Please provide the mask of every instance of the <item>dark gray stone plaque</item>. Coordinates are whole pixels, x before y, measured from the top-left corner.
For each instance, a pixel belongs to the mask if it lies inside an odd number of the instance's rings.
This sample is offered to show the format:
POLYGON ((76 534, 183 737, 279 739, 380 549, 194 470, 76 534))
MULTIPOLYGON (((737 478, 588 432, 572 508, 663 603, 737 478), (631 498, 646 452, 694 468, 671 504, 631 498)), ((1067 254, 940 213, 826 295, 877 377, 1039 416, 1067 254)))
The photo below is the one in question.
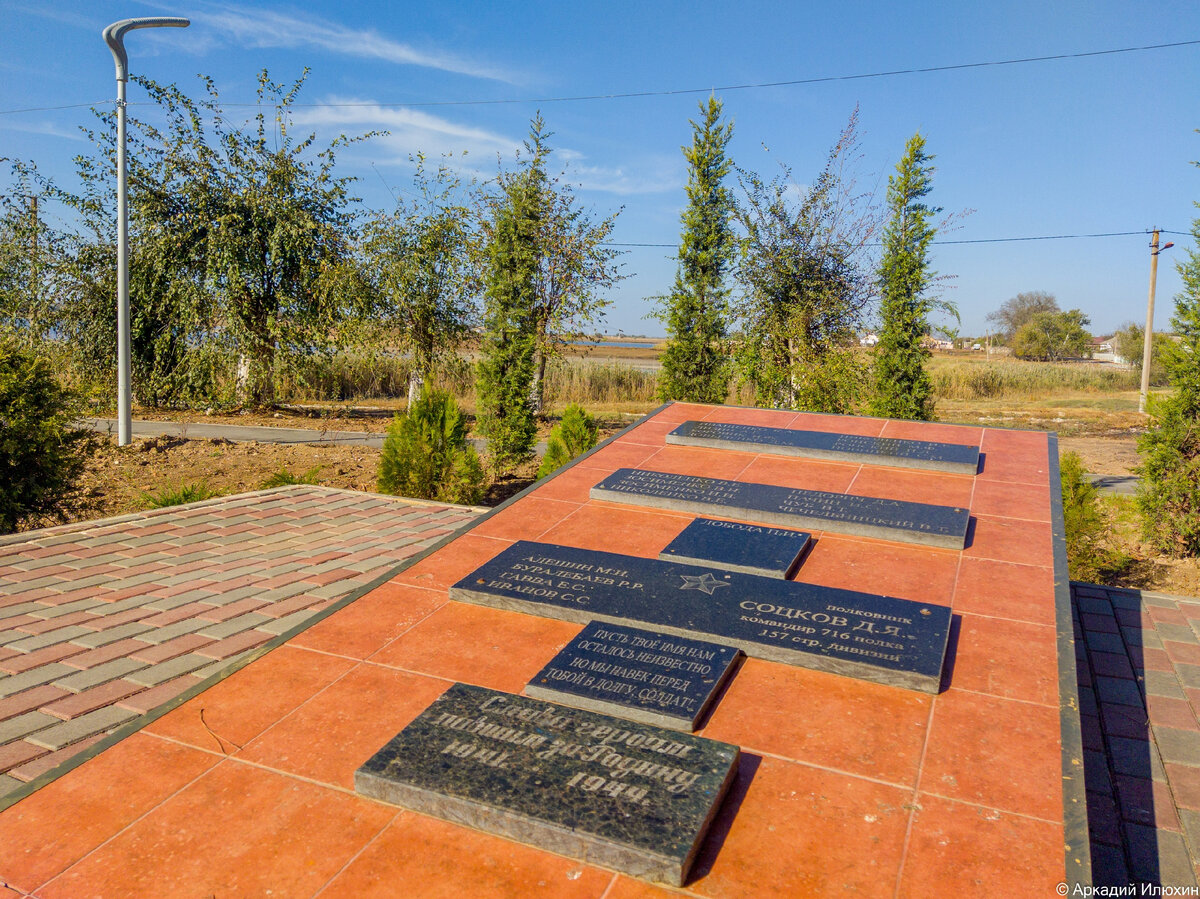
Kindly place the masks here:
POLYGON ((736 772, 739 750, 736 746, 473 686, 455 684, 363 765, 354 775, 357 793, 643 878, 682 886, 705 832, 736 772))
POLYGON ((964 508, 943 506, 684 475, 637 469, 621 468, 590 489, 590 498, 695 513, 715 513, 762 523, 808 528, 962 550, 965 545, 970 512, 964 508))
POLYGON ((450 598, 581 623, 596 621, 647 626, 664 633, 725 643, 743 650, 747 655, 932 693, 938 692, 951 619, 950 608, 884 596, 656 560, 520 540, 450 588, 450 598))
POLYGON ((811 540, 811 535, 806 532, 703 518, 692 520, 681 534, 659 553, 660 559, 778 578, 788 578, 796 569, 811 540))
POLYGON ((729 449, 858 463, 873 463, 898 467, 934 470, 974 475, 978 470, 979 447, 923 441, 711 422, 686 421, 666 436, 666 443, 729 449))
POLYGON ((671 729, 692 731, 732 669, 740 653, 736 648, 676 636, 615 625, 605 622, 592 622, 534 677, 525 689, 526 695, 671 729))

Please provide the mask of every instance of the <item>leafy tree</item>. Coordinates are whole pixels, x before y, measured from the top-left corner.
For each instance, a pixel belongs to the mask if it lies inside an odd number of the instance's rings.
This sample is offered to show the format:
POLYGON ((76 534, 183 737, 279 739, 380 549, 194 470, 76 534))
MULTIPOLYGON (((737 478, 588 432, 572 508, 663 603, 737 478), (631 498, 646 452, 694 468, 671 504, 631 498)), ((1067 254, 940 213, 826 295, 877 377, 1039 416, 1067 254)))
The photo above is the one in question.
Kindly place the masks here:
POLYGON ((857 109, 830 153, 826 165, 811 186, 802 189, 787 170, 767 184, 751 172, 738 174, 744 197, 736 206, 736 218, 745 233, 737 274, 746 291, 737 309, 741 335, 736 357, 742 378, 753 386, 756 405, 839 413, 855 410, 866 373, 853 344, 873 289, 863 257, 876 232, 875 217, 844 172, 857 156, 857 109))
POLYGON ((527 154, 519 170, 499 179, 499 194, 493 198, 484 265, 485 318, 477 385, 479 426, 487 440, 491 465, 496 471, 506 470, 530 458, 536 435, 536 424, 530 399, 536 344, 536 312, 540 233, 547 214, 546 150, 536 137, 526 144, 527 154))
MULTIPOLYGON (((1144 327, 1128 321, 1113 335, 1112 342, 1115 354, 1121 357, 1138 370, 1142 368, 1144 352, 1144 327)), ((1150 382, 1152 386, 1163 386, 1168 383, 1166 371, 1162 361, 1164 355, 1173 344, 1169 335, 1155 332, 1152 337, 1152 352, 1150 382)))
POLYGON ((79 479, 96 444, 92 433, 72 426, 77 413, 75 395, 58 385, 48 361, 8 341, 0 343, 0 533, 10 533, 25 523, 45 518, 65 519, 68 513, 84 504, 85 499, 79 479))
MULTIPOLYGON (((291 130, 291 109, 308 71, 289 87, 273 82, 264 70, 259 78, 260 111, 249 129, 224 114, 212 79, 202 78, 208 96, 195 102, 176 87, 137 78, 167 121, 160 127, 145 121, 130 120, 129 182, 131 246, 130 288, 135 389, 142 403, 185 402, 211 393, 215 370, 230 353, 238 357, 238 392, 244 403, 267 404, 273 400, 276 377, 297 357, 328 350, 344 315, 354 221, 347 179, 334 176, 335 151, 351 141, 341 136, 318 152, 314 134, 297 138, 291 130)), ((98 113, 102 126, 90 134, 100 150, 100 158, 82 157, 76 161, 84 190, 72 199, 84 227, 69 266, 75 283, 69 330, 96 362, 110 359, 114 341, 111 308, 115 287, 115 199, 111 186, 115 152, 115 115, 98 113)))
POLYGON ((660 399, 722 404, 727 394, 730 367, 726 352, 728 288, 724 285, 736 251, 736 240, 732 228, 733 198, 723 182, 733 166, 725 151, 732 134, 732 124, 721 124, 722 102, 711 96, 706 105, 701 102, 702 122, 692 122, 693 145, 682 149, 689 166, 687 190, 688 204, 681 218, 683 227, 678 255, 679 261, 674 285, 669 295, 661 299, 659 317, 668 325, 669 339, 663 352, 659 386, 660 399))
POLYGON ((1004 342, 1011 342, 1019 330, 1036 314, 1046 312, 1060 312, 1059 307, 1054 295, 1041 291, 1021 292, 1005 302, 1000 308, 987 316, 987 320, 997 327, 1004 342))
POLYGON ((484 480, 483 468, 475 451, 466 441, 466 421, 450 393, 434 389, 426 389, 404 415, 397 415, 389 427, 381 455, 377 487, 384 493, 463 504, 475 504, 482 495, 484 480))
POLYGON ((1013 354, 1018 358, 1054 361, 1085 356, 1090 352, 1091 336, 1084 328, 1091 322, 1079 309, 1063 312, 1039 312, 1034 314, 1020 329, 1012 339, 1013 354))
MULTIPOLYGON (((1176 263, 1184 286, 1177 296, 1172 326, 1179 339, 1162 356, 1174 393, 1164 398, 1155 397, 1150 407, 1151 427, 1139 439, 1139 450, 1144 461, 1140 470, 1142 481, 1138 499, 1147 538, 1158 549, 1177 556, 1200 556, 1200 249, 1193 247, 1186 260, 1176 263)), ((1200 247, 1200 217, 1191 226, 1196 247, 1200 247)))
POLYGON ((383 335, 412 358, 408 387, 408 406, 416 403, 424 383, 439 364, 458 361, 457 349, 469 335, 476 313, 474 298, 478 285, 478 235, 473 226, 473 210, 454 200, 462 185, 444 164, 431 174, 426 170, 424 156, 417 155, 414 181, 419 196, 390 214, 381 214, 367 225, 364 245, 365 279, 372 289, 373 308, 368 316, 376 342, 383 335))
POLYGON ((931 353, 921 342, 929 330, 928 316, 933 304, 927 294, 932 275, 929 269, 928 249, 936 230, 929 220, 941 210, 927 206, 922 199, 931 191, 932 157, 925 153, 925 139, 918 133, 909 140, 895 175, 889 178, 887 200, 890 216, 884 232, 884 246, 880 272, 882 327, 874 359, 875 388, 870 407, 872 414, 890 418, 928 420, 933 417, 933 388, 924 364, 931 353))
POLYGON ((537 477, 542 478, 552 473, 573 459, 595 446, 598 436, 598 427, 594 418, 577 404, 570 404, 564 411, 561 422, 553 427, 548 439, 547 451, 537 472, 537 477))
POLYGON ((41 201, 55 195, 54 185, 41 176, 34 165, 10 159, 10 181, 7 189, 0 193, 0 330, 19 345, 32 348, 41 346, 56 324, 58 291, 56 262, 62 251, 63 234, 48 225, 44 213, 38 214, 41 201))

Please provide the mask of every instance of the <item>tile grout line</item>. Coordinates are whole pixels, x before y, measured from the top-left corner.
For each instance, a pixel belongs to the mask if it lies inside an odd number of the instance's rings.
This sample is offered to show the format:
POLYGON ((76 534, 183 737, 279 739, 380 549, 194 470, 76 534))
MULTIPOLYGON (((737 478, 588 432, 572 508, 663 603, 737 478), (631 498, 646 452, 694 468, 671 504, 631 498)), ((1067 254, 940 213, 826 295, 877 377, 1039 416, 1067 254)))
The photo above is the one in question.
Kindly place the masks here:
POLYGON ((368 840, 321 886, 312 894, 313 899, 320 896, 340 876, 388 830, 405 812, 401 807, 397 807, 397 812, 381 827, 377 833, 368 840))

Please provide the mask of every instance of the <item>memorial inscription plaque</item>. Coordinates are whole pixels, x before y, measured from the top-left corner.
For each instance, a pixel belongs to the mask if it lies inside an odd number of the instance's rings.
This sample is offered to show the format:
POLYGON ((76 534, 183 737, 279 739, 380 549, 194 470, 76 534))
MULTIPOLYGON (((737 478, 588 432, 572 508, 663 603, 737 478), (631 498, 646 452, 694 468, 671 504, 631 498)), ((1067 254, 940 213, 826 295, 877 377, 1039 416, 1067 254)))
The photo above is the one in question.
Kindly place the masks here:
POLYGON ((697 518, 658 555, 661 560, 694 564, 782 579, 790 577, 797 567, 811 540, 811 535, 806 532, 704 518, 697 518))
POLYGON ((583 623, 595 620, 618 624, 645 625, 667 634, 730 644, 752 656, 932 693, 938 691, 951 620, 951 609, 901 599, 682 564, 520 540, 450 588, 451 599, 583 623))
POLYGON ((686 421, 665 437, 667 444, 689 445, 860 463, 875 463, 884 465, 975 475, 978 469, 979 447, 923 441, 711 422, 686 421))
POLYGON ((600 622, 592 622, 542 669, 525 688, 526 695, 666 728, 692 731, 731 672, 740 652, 732 647, 600 622))
POLYGON ((962 508, 884 499, 636 469, 621 468, 590 489, 590 497, 595 499, 703 514, 715 513, 762 523, 809 528, 961 550, 965 545, 970 511, 962 508))
POLYGON ((736 772, 739 750, 737 746, 473 686, 454 684, 355 773, 355 790, 363 795, 644 878, 682 886, 703 837, 736 772))

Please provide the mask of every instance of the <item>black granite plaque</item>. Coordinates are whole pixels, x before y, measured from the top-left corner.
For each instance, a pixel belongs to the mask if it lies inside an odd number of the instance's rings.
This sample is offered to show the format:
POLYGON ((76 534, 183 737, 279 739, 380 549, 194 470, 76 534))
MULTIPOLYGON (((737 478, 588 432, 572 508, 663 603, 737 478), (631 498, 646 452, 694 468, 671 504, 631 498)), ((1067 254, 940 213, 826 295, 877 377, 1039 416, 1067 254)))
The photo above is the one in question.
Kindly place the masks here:
POLYGON ((452 599, 584 623, 594 620, 622 624, 642 624, 668 634, 727 643, 753 656, 927 692, 938 691, 951 618, 949 608, 901 599, 682 564, 533 542, 519 541, 457 583, 449 590, 452 599))
POLYGON ((659 559, 700 565, 776 578, 788 578, 796 569, 811 540, 811 535, 805 532, 734 522, 700 518, 692 521, 681 534, 659 553, 659 559))
POLYGON ((923 441, 711 422, 686 421, 666 436, 666 443, 701 446, 859 463, 873 463, 899 467, 935 470, 973 475, 978 471, 979 447, 923 441))
POLYGON ((473 686, 454 684, 355 773, 355 788, 360 794, 648 879, 682 886, 701 841, 736 771, 739 751, 736 746, 473 686))
POLYGON ((676 730, 692 731, 733 668, 740 652, 732 647, 602 622, 592 622, 525 686, 526 695, 676 730))
POLYGON ((621 468, 590 489, 591 498, 696 513, 717 513, 761 523, 808 528, 955 549, 965 547, 969 513, 965 508, 952 507, 717 479, 636 469, 621 468))

